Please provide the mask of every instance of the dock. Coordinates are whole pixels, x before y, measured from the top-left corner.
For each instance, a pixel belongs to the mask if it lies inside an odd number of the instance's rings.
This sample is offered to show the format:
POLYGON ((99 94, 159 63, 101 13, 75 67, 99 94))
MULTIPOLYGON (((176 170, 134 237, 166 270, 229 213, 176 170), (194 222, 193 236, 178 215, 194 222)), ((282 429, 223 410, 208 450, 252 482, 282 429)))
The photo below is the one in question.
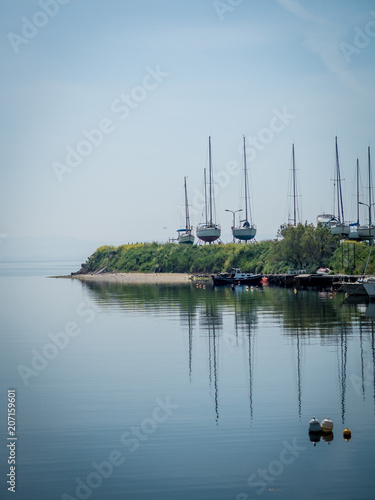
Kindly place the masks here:
POLYGON ((327 274, 301 274, 297 275, 285 274, 269 274, 264 276, 268 278, 268 284, 272 286, 277 286, 287 288, 293 288, 305 290, 313 289, 326 290, 331 290, 336 289, 343 283, 351 283, 356 281, 360 277, 356 275, 349 275, 337 274, 333 275, 327 274))

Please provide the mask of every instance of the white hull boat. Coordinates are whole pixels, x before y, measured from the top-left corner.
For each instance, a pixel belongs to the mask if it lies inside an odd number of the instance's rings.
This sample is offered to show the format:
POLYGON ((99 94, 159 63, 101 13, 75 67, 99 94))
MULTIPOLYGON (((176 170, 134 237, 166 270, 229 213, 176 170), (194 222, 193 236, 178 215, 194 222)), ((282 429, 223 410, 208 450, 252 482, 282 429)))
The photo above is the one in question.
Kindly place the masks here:
POLYGON ((349 225, 344 223, 340 223, 339 222, 335 223, 331 223, 330 228, 331 234, 339 236, 349 236, 351 231, 349 225))
POLYGON ((374 225, 368 226, 369 225, 365 226, 359 226, 358 229, 358 233, 360 238, 363 239, 373 239, 375 236, 375 227, 374 225))
POLYGON ((232 231, 233 237, 238 239, 242 241, 248 241, 254 238, 257 230, 255 225, 251 221, 251 217, 249 201, 249 197, 248 178, 247 174, 246 153, 245 137, 243 137, 243 146, 244 154, 243 158, 244 164, 244 177, 245 211, 245 219, 239 222, 243 225, 236 227, 233 224, 232 231), (248 221, 250 217, 250 222, 248 221))
POLYGON ((337 215, 329 224, 330 230, 332 234, 337 236, 348 237, 351 231, 350 225, 344 222, 344 213, 342 197, 341 180, 338 152, 337 137, 335 137, 336 161, 336 180, 335 178, 336 185, 337 211, 337 215))
POLYGON ((194 244, 195 237, 194 236, 192 232, 192 228, 190 224, 189 209, 187 192, 186 177, 184 179, 185 205, 185 228, 183 229, 179 229, 178 232, 178 238, 177 240, 179 244, 194 244))
POLYGON ((220 226, 216 224, 208 225, 203 224, 203 225, 198 226, 196 233, 198 238, 206 242, 212 242, 218 239, 221 235, 221 230, 220 226))
POLYGON ((372 198, 371 168, 370 153, 370 147, 368 147, 368 182, 369 186, 368 197, 368 204, 363 203, 359 202, 359 203, 368 207, 368 224, 359 226, 358 231, 361 239, 366 239, 370 240, 374 239, 375 235, 375 226, 372 222, 372 205, 373 207, 372 198))
POLYGON ((246 241, 250 240, 254 238, 256 234, 256 228, 254 225, 250 225, 247 227, 248 226, 243 227, 239 227, 233 228, 232 232, 234 237, 240 240, 244 240, 246 241))
POLYGON ((194 244, 195 237, 194 236, 191 232, 180 232, 178 236, 178 243, 181 244, 194 244))
POLYGON ((212 170, 211 147, 211 137, 209 137, 209 199, 207 203, 206 184, 206 175, 205 178, 205 208, 206 222, 199 224, 196 231, 197 237, 201 240, 205 242, 211 243, 219 239, 221 235, 221 229, 220 225, 213 222, 213 179, 212 170))

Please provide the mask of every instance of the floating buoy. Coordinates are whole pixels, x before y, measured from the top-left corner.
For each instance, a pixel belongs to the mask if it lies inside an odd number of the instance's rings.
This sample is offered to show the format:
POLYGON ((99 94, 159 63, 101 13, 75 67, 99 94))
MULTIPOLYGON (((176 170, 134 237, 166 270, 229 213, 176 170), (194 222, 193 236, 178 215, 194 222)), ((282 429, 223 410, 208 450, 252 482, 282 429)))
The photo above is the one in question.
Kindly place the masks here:
POLYGON ((249 288, 250 287, 246 286, 246 291, 250 290, 249 289, 249 288))
POLYGON ((328 433, 332 432, 333 428, 333 422, 328 418, 326 419, 324 419, 321 424, 321 428, 322 432, 327 433, 328 433))
POLYGON ((197 282, 196 287, 197 288, 199 288, 199 284, 197 282))
POLYGON ((347 428, 345 428, 343 432, 343 436, 346 441, 348 441, 351 437, 351 431, 347 428))
POLYGON ((251 290, 255 289, 253 288, 255 287, 251 286, 251 290))
POLYGON ((297 293, 297 289, 295 287, 294 289, 294 293, 296 294, 297 293))
POLYGON ((203 289, 205 289, 205 285, 203 285, 203 289))
POLYGON ((321 431, 321 426, 318 420, 314 417, 313 418, 309 423, 309 432, 316 433, 320 433, 321 431))

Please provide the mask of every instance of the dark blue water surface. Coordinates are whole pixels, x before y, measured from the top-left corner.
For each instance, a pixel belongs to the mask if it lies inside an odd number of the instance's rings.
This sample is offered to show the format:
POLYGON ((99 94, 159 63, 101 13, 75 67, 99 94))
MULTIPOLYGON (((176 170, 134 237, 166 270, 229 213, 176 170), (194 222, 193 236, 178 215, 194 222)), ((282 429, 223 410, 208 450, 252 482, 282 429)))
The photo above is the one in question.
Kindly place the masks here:
POLYGON ((38 265, 0 265, 1 309, 0 366, 1 498, 40 500, 68 499, 245 500, 250 498, 297 499, 374 499, 375 429, 374 316, 372 305, 347 303, 342 295, 271 288, 258 289, 198 287, 194 284, 177 286, 82 283, 76 280, 45 278, 46 274, 68 274, 67 263, 50 263, 38 265), (7 390, 16 390, 16 495, 7 491, 8 455, 7 390), (314 415, 320 420, 330 417, 334 423, 333 436, 323 436, 315 443, 309 439, 308 422, 314 415), (343 429, 351 429, 351 440, 343 440, 343 429))

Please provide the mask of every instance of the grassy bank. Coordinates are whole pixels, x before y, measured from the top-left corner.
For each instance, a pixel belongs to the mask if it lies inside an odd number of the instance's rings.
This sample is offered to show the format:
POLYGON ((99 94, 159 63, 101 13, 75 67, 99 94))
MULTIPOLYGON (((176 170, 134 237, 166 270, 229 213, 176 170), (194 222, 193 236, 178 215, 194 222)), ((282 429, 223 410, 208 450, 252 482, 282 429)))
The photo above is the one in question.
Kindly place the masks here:
MULTIPOLYGON (((321 226, 316 227, 310 224, 296 226, 281 226, 277 239, 247 244, 228 244, 197 246, 185 246, 172 243, 161 244, 157 243, 141 243, 122 245, 118 247, 104 246, 97 249, 87 262, 87 271, 93 272, 105 267, 108 271, 158 273, 168 272, 181 273, 212 273, 228 270, 233 267, 238 267, 245 271, 251 271, 255 273, 284 273, 291 269, 303 269, 312 274, 319 267, 328 267, 334 272, 357 274, 363 273, 369 250, 367 243, 345 242, 340 245, 339 239, 331 235, 328 229, 321 226)), ((375 259, 371 259, 368 269, 369 273, 375 273, 375 259)))

